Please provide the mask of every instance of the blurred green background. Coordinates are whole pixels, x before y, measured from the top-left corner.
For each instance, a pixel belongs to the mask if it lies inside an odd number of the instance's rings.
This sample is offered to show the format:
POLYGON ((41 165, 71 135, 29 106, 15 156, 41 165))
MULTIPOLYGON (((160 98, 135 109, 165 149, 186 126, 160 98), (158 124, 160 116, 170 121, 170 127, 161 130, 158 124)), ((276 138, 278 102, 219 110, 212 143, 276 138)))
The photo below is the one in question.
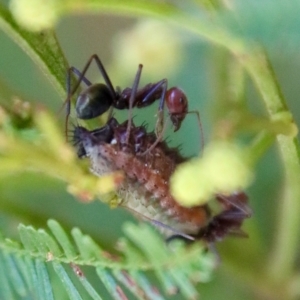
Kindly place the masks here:
MULTIPOLYGON (((221 96, 219 75, 227 55, 225 51, 179 28, 164 24, 158 24, 153 20, 107 15, 78 14, 61 18, 56 28, 57 35, 69 64, 81 70, 90 56, 96 52, 107 68, 114 86, 126 87, 131 85, 139 63, 143 63, 142 84, 168 78, 170 86, 179 86, 188 94, 190 109, 199 109, 206 143, 209 139, 215 117, 219 114, 217 97, 221 96), (154 22, 150 26, 158 26, 164 34, 164 39, 151 37, 148 31, 144 35, 144 39, 139 40, 137 32, 147 30, 144 22, 154 22), (141 56, 126 56, 126 51, 138 48, 141 56), (170 65, 163 64, 170 59, 170 65)), ((283 180, 282 164, 275 144, 262 158, 257 165, 255 181, 247 192, 254 212, 253 217, 245 222, 244 228, 249 234, 249 239, 239 239, 229 238, 217 245, 222 261, 211 282, 198 286, 203 299, 272 299, 261 287, 257 287, 242 270, 243 266, 250 269, 247 252, 248 248, 256 249, 255 258, 260 265, 257 275, 268 266, 271 255, 270 250, 277 231, 277 218, 281 203, 284 199, 282 194, 283 180)), ((0 179, 0 219, 1 231, 7 236, 15 238, 17 233, 16 229, 19 222, 45 227, 47 218, 55 218, 67 229, 78 226, 105 247, 112 248, 115 242, 122 234, 121 227, 125 220, 134 220, 130 214, 120 209, 110 209, 99 201, 88 204, 81 203, 66 192, 66 186, 58 180, 35 174, 27 173, 0 179)), ((0 101, 7 103, 15 95, 36 104, 42 104, 56 114, 63 130, 64 113, 58 114, 63 102, 42 73, 16 44, 0 31, 0 101)), ((278 40, 269 45, 268 52, 280 86, 297 123, 300 119, 299 95, 300 91, 299 77, 300 61, 299 47, 287 47, 278 40)), ((182 153, 188 156, 198 155, 200 148, 199 130, 195 116, 189 115, 176 135, 170 129, 167 134, 172 146, 182 144, 182 153)), ((249 79, 247 85, 247 103, 251 111, 257 115, 265 115, 264 108, 249 79)), ((136 124, 147 120, 150 129, 154 127, 157 106, 153 104, 150 108, 134 111, 136 124)), ((102 79, 94 65, 87 76, 93 83, 102 79)), ((118 119, 125 120, 128 112, 115 112, 118 119)), ((154 31, 153 35, 161 34, 160 30, 154 31)), ((295 233, 300 230, 296 227, 295 233)))

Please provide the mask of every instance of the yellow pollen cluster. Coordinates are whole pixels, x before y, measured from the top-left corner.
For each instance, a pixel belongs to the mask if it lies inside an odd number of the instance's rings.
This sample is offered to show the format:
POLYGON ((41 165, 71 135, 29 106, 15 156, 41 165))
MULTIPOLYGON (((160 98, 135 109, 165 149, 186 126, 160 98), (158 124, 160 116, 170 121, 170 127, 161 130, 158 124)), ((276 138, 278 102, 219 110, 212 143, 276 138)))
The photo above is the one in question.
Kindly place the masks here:
POLYGON ((30 31, 40 31, 53 28, 58 18, 59 14, 59 1, 55 0, 11 0, 10 5, 10 9, 16 21, 23 27, 30 31))
POLYGON ((206 148, 202 157, 194 159, 180 165, 176 170, 171 178, 171 192, 178 203, 184 206, 192 206, 206 204, 216 193, 229 194, 237 190, 243 189, 249 185, 253 179, 253 174, 247 163, 247 152, 238 146, 234 144, 224 141, 215 141, 206 148))

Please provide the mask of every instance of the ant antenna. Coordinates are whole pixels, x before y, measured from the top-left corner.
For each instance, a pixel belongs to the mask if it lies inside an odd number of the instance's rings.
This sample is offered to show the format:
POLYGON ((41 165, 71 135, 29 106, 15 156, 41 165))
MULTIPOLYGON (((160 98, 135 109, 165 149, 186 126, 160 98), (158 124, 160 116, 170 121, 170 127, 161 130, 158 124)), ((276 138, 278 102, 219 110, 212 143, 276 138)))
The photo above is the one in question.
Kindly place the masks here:
POLYGON ((68 95, 68 99, 67 97, 66 102, 70 97, 74 95, 74 94, 78 88, 81 82, 84 81, 85 83, 85 75, 90 66, 92 61, 95 60, 96 63, 102 76, 103 76, 105 82, 109 89, 111 94, 114 98, 116 97, 116 93, 114 88, 106 71, 102 63, 97 54, 95 54, 91 56, 87 62, 84 68, 80 75, 79 78, 77 82, 70 93, 68 95))
POLYGON ((67 74, 66 82, 67 98, 63 104, 60 110, 61 113, 61 111, 66 104, 66 109, 65 126, 65 134, 66 140, 67 142, 68 127, 68 123, 71 110, 71 100, 70 102, 71 96, 70 97, 71 89, 71 68, 69 68, 67 74))
POLYGON ((126 133, 126 144, 128 144, 129 140, 130 133, 132 122, 132 111, 133 105, 136 95, 140 79, 143 66, 142 64, 139 64, 138 68, 134 81, 132 88, 132 90, 129 101, 129 102, 128 121, 126 133))
POLYGON ((199 111, 195 110, 191 110, 193 111, 188 111, 187 114, 196 114, 199 127, 200 131, 200 144, 201 142, 200 146, 201 148, 200 147, 202 154, 204 150, 205 142, 204 133, 202 123, 200 118, 200 114, 199 111))
MULTIPOLYGON (((85 83, 88 87, 92 85, 92 83, 76 68, 72 66, 68 69, 68 70, 66 82, 67 98, 63 104, 60 110, 60 113, 62 109, 66 104, 66 109, 65 128, 65 135, 67 135, 68 129, 68 122, 71 110, 71 98, 73 94, 71 92, 71 73, 73 73, 78 76, 79 80, 80 80, 81 77, 81 81, 85 83)), ((74 92, 76 91, 75 89, 74 92)))

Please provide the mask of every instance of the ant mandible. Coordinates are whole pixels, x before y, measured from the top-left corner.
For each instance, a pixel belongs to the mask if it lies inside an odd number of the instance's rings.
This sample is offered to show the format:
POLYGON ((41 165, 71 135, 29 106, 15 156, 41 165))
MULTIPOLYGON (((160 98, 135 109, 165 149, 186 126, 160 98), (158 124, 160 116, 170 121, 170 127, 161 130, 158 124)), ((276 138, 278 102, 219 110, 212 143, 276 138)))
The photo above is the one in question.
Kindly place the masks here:
MULTIPOLYGON (((132 88, 126 88, 122 91, 114 88, 108 75, 98 55, 94 54, 88 60, 82 72, 74 67, 69 67, 67 78, 67 98, 65 102, 67 110, 65 128, 67 133, 68 120, 71 108, 71 98, 75 93, 81 82, 85 83, 88 87, 79 94, 75 106, 78 119, 90 119, 98 117, 107 111, 112 107, 120 110, 135 107, 140 108, 151 105, 154 101, 159 100, 158 117, 156 128, 157 135, 161 135, 163 124, 163 113, 165 101, 175 131, 180 130, 181 123, 188 112, 188 101, 186 95, 180 88, 176 87, 167 88, 168 83, 167 79, 163 79, 155 83, 148 84, 142 88, 138 89, 134 97, 131 97, 132 93, 132 88), (100 72, 104 79, 105 84, 101 83, 93 84, 84 76, 94 59, 100 72), (71 91, 71 72, 79 77, 78 81, 71 91)), ((135 81, 139 81, 141 74, 142 65, 140 64, 137 71, 135 81)), ((196 113, 200 124, 200 119, 198 111, 191 111, 191 113, 196 113)))

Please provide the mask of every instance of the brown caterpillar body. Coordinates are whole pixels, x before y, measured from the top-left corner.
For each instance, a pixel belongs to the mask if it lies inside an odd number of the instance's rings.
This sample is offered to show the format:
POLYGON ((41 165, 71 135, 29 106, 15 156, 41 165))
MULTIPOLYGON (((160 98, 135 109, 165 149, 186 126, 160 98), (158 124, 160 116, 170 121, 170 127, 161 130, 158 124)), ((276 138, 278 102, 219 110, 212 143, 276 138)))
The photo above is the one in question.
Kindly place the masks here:
POLYGON ((148 152, 147 151, 156 141, 155 134, 147 132, 144 126, 136 127, 132 124, 127 138, 127 133, 128 122, 120 124, 112 117, 103 128, 90 131, 82 127, 76 127, 74 131, 74 143, 77 147, 79 157, 88 156, 91 162, 92 171, 99 176, 118 170, 122 170, 126 176, 124 181, 117 192, 122 201, 120 205, 143 216, 149 220, 153 220, 166 225, 162 230, 168 237, 183 234, 191 236, 197 239, 203 239, 210 243, 221 239, 228 234, 244 235, 240 228, 245 218, 250 216, 251 212, 247 205, 247 197, 242 191, 228 196, 219 195, 215 196, 223 209, 220 213, 213 216, 211 210, 208 205, 204 205, 188 208, 179 205, 169 192, 169 180, 177 165, 187 160, 179 154, 178 150, 169 148, 165 142, 160 142, 148 152))

